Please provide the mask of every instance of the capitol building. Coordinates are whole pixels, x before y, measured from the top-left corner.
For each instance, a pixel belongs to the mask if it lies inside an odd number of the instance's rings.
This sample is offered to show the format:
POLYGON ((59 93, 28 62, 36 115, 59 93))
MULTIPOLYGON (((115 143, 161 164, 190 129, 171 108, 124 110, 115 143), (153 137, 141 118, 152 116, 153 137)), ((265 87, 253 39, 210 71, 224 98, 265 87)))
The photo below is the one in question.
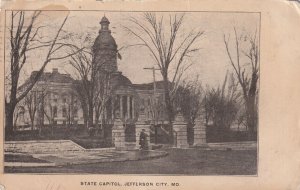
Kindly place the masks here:
MULTIPOLYGON (((101 27, 92 47, 94 69, 100 66, 102 67, 97 76, 103 71, 110 73, 110 82, 113 86, 113 90, 108 101, 107 101, 102 119, 97 120, 96 112, 94 110, 94 124, 113 124, 115 118, 119 118, 124 124, 133 125, 137 122, 139 116, 143 117, 143 119, 149 122, 163 123, 166 119, 165 109, 163 104, 164 98, 163 82, 157 80, 155 94, 153 92, 153 83, 141 84, 133 84, 128 77, 124 76, 118 69, 117 56, 117 44, 109 28, 110 21, 104 16, 100 23, 101 27)), ((36 126, 53 124, 58 126, 63 125, 82 125, 87 123, 87 115, 86 100, 82 99, 79 93, 84 93, 73 86, 81 82, 74 79, 68 74, 61 73, 57 68, 53 68, 52 72, 44 72, 31 91, 18 105, 15 114, 15 121, 14 125, 16 130, 20 130, 30 127, 35 128, 36 126)), ((20 88, 30 82, 36 75, 38 71, 33 71, 30 76, 20 88)))

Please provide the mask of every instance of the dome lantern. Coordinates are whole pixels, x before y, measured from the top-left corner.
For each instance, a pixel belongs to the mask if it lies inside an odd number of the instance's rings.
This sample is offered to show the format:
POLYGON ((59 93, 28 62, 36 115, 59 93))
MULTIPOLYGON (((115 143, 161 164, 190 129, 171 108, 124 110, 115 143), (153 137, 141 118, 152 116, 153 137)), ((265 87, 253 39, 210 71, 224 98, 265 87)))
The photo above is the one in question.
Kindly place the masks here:
POLYGON ((103 16, 100 22, 101 28, 100 32, 103 31, 111 31, 109 29, 109 25, 110 23, 108 19, 106 18, 108 17, 103 16))

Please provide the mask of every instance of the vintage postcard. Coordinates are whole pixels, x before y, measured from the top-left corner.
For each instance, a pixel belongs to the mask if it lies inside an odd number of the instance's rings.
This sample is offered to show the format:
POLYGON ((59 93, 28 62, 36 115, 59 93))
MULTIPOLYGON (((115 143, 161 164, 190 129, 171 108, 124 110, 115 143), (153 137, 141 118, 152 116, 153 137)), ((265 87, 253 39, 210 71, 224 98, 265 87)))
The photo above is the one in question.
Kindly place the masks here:
POLYGON ((52 190, 73 189, 227 189, 300 189, 300 166, 299 105, 300 89, 298 83, 300 47, 300 28, 299 15, 300 5, 298 1, 271 1, 233 1, 224 2, 190 1, 138 1, 119 2, 91 1, 64 1, 52 3, 47 1, 4 1, 1 10, 1 51, 2 125, 0 189, 52 190))

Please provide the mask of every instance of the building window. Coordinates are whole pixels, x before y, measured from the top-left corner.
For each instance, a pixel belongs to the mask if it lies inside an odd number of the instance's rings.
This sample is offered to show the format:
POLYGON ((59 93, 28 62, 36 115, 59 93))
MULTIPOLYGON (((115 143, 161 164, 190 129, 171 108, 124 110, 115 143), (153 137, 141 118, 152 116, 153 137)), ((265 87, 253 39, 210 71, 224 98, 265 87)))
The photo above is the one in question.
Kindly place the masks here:
POLYGON ((55 105, 53 108, 53 117, 57 117, 57 107, 55 105))
POLYGON ((57 122, 55 119, 57 116, 57 108, 55 105, 53 108, 53 119, 52 117, 53 121, 53 125, 54 123, 56 126, 57 122))
POLYGON ((19 107, 18 116, 19 118, 18 119, 21 123, 25 123, 25 116, 24 118, 25 112, 25 108, 21 106, 19 107))
POLYGON ((145 100, 143 99, 141 99, 140 106, 140 111, 141 113, 145 113, 145 100))
POLYGON ((73 116, 76 117, 78 117, 78 109, 76 108, 74 108, 73 112, 73 116))
POLYGON ((62 111, 62 115, 63 117, 67 117, 67 111, 65 107, 63 107, 62 111))

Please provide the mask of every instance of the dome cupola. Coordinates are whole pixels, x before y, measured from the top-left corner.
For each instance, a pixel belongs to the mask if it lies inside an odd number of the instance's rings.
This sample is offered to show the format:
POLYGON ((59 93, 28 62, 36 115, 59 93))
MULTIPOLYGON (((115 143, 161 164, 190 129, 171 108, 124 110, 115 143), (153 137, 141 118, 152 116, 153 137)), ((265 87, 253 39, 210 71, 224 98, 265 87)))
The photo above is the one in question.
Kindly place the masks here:
POLYGON ((110 23, 108 19, 104 16, 103 16, 100 22, 101 28, 102 31, 107 30, 109 30, 109 25, 110 23))

